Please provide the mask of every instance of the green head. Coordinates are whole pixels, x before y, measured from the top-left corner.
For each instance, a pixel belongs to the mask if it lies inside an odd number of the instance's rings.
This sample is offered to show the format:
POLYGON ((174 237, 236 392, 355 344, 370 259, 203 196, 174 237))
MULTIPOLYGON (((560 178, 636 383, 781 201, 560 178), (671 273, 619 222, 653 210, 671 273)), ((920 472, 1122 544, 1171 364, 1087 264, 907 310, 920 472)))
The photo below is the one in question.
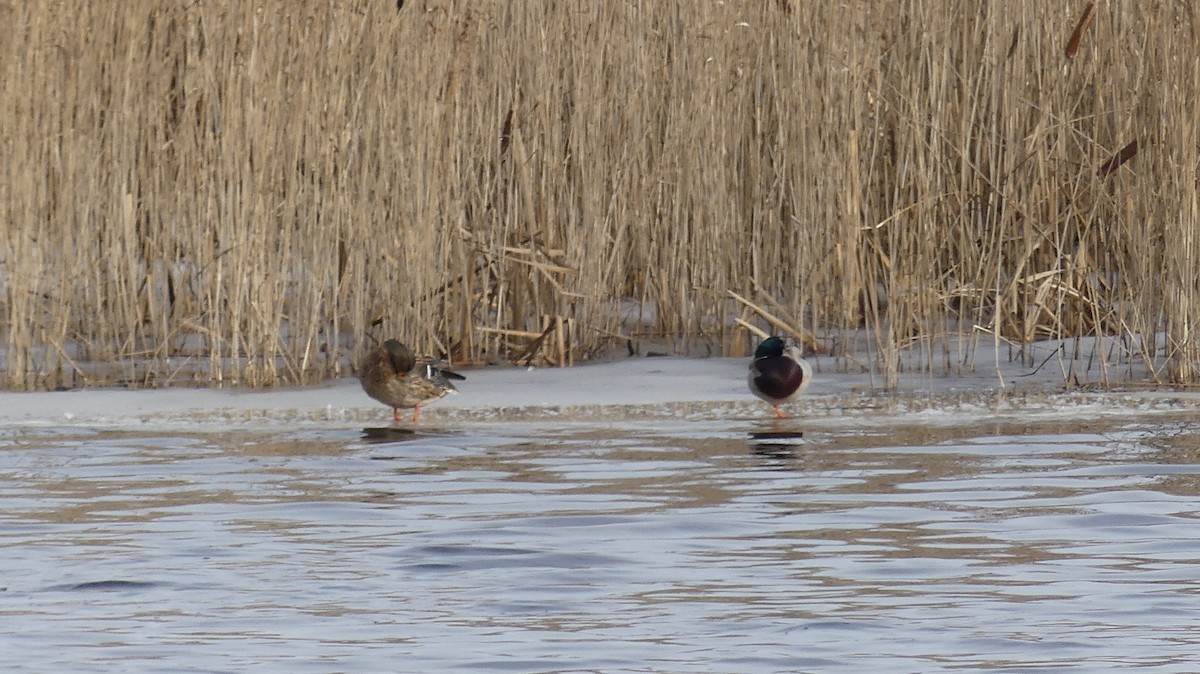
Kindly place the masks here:
POLYGON ((778 357, 783 355, 786 347, 785 342, 777 336, 771 336, 759 344, 754 354, 755 359, 771 357, 778 357))

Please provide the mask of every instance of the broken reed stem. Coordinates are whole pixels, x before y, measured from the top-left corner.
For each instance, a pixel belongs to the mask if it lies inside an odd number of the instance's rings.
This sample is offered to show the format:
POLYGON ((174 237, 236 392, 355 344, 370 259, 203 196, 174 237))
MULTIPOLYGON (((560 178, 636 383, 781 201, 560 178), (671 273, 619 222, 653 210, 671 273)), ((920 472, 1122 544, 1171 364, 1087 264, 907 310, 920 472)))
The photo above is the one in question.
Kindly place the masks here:
POLYGON ((761 316, 769 323, 783 331, 803 344, 810 351, 815 352, 819 350, 816 340, 801 329, 789 324, 760 306, 750 301, 730 289, 728 295, 761 316))
POLYGON ((745 320, 740 317, 734 319, 736 323, 744 328, 756 336, 761 340, 764 340, 770 337, 770 333, 766 332, 745 320))

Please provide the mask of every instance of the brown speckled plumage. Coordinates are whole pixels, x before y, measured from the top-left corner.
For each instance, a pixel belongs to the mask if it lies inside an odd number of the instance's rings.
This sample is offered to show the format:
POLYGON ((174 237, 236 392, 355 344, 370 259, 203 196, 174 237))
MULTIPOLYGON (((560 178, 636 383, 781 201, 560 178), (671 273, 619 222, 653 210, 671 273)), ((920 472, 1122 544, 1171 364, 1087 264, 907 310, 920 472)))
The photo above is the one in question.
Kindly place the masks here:
POLYGON ((394 339, 389 339, 377 348, 367 353, 360 364, 359 376, 362 387, 369 396, 393 408, 393 420, 400 421, 399 408, 414 408, 413 423, 419 423, 420 406, 436 400, 456 390, 450 379, 462 380, 466 378, 451 371, 439 369, 432 360, 415 357, 408 346, 394 339))

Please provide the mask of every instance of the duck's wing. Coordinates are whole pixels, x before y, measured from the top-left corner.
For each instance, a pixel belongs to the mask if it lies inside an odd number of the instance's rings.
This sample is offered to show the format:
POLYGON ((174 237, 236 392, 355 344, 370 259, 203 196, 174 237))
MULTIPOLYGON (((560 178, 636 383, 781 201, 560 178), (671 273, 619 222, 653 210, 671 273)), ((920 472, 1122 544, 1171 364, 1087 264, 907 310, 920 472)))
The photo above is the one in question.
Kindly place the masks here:
POLYGON ((421 359, 413 370, 413 373, 423 378, 445 383, 453 388, 447 380, 465 380, 466 377, 455 372, 440 367, 441 362, 436 359, 427 357, 421 359))
POLYGON ((774 399, 785 399, 796 393, 805 382, 804 371, 798 362, 786 357, 772 357, 755 360, 752 364, 752 375, 754 386, 764 394, 774 399))
POLYGON ((438 371, 444 376, 449 379, 456 380, 466 380, 465 376, 449 370, 438 368, 438 371))

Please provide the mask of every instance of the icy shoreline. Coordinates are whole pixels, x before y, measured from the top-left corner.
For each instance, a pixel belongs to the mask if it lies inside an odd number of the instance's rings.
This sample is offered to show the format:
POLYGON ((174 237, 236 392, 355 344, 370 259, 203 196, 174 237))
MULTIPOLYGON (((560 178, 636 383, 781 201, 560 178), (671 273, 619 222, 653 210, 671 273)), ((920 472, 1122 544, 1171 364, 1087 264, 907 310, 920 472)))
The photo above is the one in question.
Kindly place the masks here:
MULTIPOLYGON (((467 371, 459 392, 422 409, 422 420, 429 425, 507 421, 544 422, 673 419, 748 421, 774 419, 769 407, 749 394, 745 382, 747 358, 639 358, 563 369, 487 368, 467 371)), ((1056 373, 1025 373, 1015 364, 998 371, 969 373, 959 376, 904 375, 896 392, 880 392, 881 378, 877 375, 833 372, 828 360, 818 364, 818 373, 806 397, 786 410, 792 418, 830 423, 956 423, 1000 417, 1039 419, 1062 417, 1080 418, 1200 411, 1200 394, 1194 392, 1066 390, 1056 373)), ((390 410, 367 397, 353 378, 315 386, 264 390, 175 388, 134 390, 111 388, 84 389, 58 392, 0 393, 0 425, 11 428, 105 428, 150 430, 161 426, 202 431, 289 427, 358 428, 365 424, 390 425, 390 410)))

